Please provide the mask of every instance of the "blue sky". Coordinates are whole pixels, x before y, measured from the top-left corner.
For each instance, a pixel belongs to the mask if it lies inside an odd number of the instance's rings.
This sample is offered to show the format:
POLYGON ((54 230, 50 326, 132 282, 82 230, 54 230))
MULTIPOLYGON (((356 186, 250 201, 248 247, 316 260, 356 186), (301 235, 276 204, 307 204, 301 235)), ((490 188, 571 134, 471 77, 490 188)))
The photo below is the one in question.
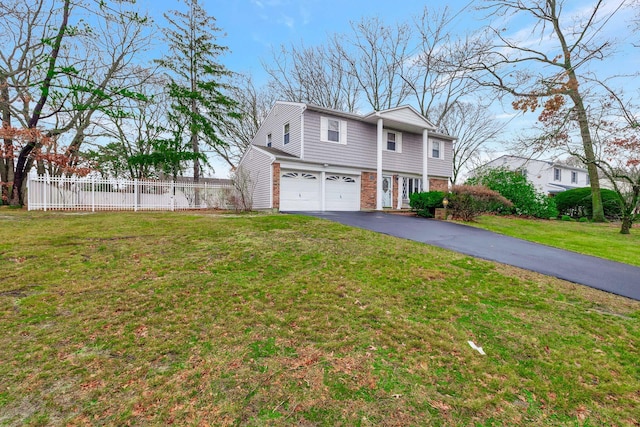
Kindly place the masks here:
MULTIPOLYGON (((322 43, 330 34, 347 32, 351 21, 359 21, 364 17, 378 16, 387 23, 405 22, 421 14, 427 2, 418 0, 383 1, 378 0, 247 0, 200 0, 200 4, 210 15, 215 17, 218 25, 227 35, 217 40, 223 45, 228 46, 230 50, 221 61, 232 71, 252 74, 257 84, 266 78, 261 61, 270 60, 272 47, 277 49, 282 45, 298 44, 302 42, 308 46, 322 43)), ((183 9, 185 5, 172 1, 139 0, 139 5, 152 11, 159 23, 163 22, 162 13, 174 8, 183 9)), ((446 2, 452 10, 459 10, 470 2, 466 0, 455 0, 446 2)), ((468 17, 460 23, 462 27, 474 25, 468 17)), ((430 7, 439 8, 438 3, 431 2, 430 7)))

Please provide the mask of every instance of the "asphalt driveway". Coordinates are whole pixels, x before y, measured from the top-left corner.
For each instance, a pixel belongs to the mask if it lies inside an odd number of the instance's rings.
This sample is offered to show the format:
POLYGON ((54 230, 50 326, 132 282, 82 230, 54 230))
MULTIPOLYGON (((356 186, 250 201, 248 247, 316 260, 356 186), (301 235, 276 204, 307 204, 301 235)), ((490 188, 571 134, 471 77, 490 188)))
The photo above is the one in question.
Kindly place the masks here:
POLYGON ((485 230, 460 224, 428 219, 377 212, 299 212, 302 214, 325 219, 348 225, 448 249, 461 253, 522 268, 623 296, 640 301, 640 268, 526 241, 502 235, 485 230))

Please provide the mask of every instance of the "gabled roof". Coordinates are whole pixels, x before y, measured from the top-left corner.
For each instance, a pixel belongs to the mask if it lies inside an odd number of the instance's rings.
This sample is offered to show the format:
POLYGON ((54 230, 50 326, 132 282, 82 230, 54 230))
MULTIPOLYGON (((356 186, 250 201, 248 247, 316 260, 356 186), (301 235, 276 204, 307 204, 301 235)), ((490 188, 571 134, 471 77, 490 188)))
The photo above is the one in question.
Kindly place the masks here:
POLYGON ((363 120, 370 123, 376 123, 379 118, 383 119, 386 127, 391 127, 400 130, 404 130, 419 133, 423 130, 435 131, 436 129, 434 125, 430 122, 421 114, 411 106, 407 105, 384 110, 375 111, 363 117, 363 120))
POLYGON ((252 147, 260 151, 262 151, 272 156, 273 157, 280 159, 287 159, 285 158, 299 160, 299 158, 283 151, 272 147, 251 145, 253 146, 252 147))
POLYGON ((313 104, 283 101, 277 101, 276 104, 297 106, 303 110, 308 110, 331 115, 373 124, 375 125, 380 117, 383 119, 385 128, 389 128, 397 130, 421 134, 423 130, 427 130, 432 134, 441 138, 454 140, 457 138, 447 135, 436 133, 436 127, 414 108, 408 105, 400 106, 385 110, 377 111, 364 115, 342 111, 313 104))

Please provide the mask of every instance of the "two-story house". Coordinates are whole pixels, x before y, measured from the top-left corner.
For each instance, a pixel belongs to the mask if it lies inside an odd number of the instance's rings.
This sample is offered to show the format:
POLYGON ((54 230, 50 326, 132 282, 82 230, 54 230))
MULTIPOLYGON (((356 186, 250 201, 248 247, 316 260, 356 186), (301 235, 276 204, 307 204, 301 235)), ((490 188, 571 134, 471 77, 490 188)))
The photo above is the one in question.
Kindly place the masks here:
POLYGON ((590 186, 588 171, 584 168, 578 168, 551 161, 539 160, 516 156, 504 155, 485 164, 477 169, 494 168, 504 168, 514 171, 519 171, 540 191, 548 195, 553 195, 566 190, 590 186))
POLYGON ((385 208, 400 208, 408 206, 409 194, 418 191, 447 190, 452 170, 452 147, 455 138, 435 133, 435 127, 411 106, 404 106, 363 115, 353 114, 302 103, 277 102, 264 120, 238 167, 250 181, 254 209, 278 209, 282 211, 381 210, 385 208))

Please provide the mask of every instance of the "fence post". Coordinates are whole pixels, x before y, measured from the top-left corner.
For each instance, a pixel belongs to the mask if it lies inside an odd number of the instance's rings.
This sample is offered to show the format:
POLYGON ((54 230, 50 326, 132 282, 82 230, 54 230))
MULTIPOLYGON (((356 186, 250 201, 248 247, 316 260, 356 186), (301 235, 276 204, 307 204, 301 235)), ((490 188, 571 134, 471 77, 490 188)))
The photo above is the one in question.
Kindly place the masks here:
POLYGON ((44 211, 47 211, 47 187, 46 178, 45 180, 43 175, 42 177, 43 177, 42 181, 43 195, 43 203, 44 211))
POLYGON ((134 179, 134 211, 137 212, 138 210, 138 178, 134 179))
MULTIPOLYGON (((207 183, 205 180, 204 185, 204 194, 203 198, 204 200, 205 208, 208 207, 207 202, 208 198, 207 183)), ((202 206, 202 201, 201 204, 202 206)))
POLYGON ((171 211, 174 211, 175 209, 175 181, 171 181, 171 211))
POLYGON ((92 176, 91 194, 92 212, 95 212, 95 176, 92 176))

